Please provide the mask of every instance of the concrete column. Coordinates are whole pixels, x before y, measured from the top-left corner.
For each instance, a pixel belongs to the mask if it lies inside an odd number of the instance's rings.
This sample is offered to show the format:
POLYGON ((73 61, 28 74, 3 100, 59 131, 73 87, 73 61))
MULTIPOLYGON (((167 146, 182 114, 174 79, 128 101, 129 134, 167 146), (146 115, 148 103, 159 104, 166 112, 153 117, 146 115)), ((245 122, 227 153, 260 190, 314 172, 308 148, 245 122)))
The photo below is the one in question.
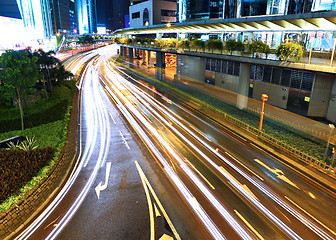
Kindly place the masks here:
POLYGON ((148 68, 151 67, 151 51, 147 50, 147 66, 148 68))
POLYGON ((133 58, 134 60, 133 55, 133 51, 134 53, 133 48, 128 48, 129 51, 128 54, 129 67, 132 68, 133 68, 133 58))
POLYGON ((336 91, 336 77, 334 77, 333 85, 332 89, 329 103, 328 107, 327 116, 327 120, 332 121, 334 123, 336 123, 336 91))
POLYGON ((164 79, 165 69, 165 54, 166 53, 157 51, 156 54, 156 61, 155 74, 155 78, 158 79, 162 80, 164 79))
POLYGON ((237 101, 236 105, 239 109, 243 109, 247 107, 248 97, 249 87, 250 81, 250 77, 251 65, 247 63, 240 63, 240 69, 238 86, 237 91, 237 101))
POLYGON ((146 51, 144 50, 142 50, 142 65, 143 65, 147 64, 145 63, 145 59, 146 51))
POLYGON ((126 50, 124 46, 119 47, 121 48, 121 55, 125 60, 126 56, 126 50))

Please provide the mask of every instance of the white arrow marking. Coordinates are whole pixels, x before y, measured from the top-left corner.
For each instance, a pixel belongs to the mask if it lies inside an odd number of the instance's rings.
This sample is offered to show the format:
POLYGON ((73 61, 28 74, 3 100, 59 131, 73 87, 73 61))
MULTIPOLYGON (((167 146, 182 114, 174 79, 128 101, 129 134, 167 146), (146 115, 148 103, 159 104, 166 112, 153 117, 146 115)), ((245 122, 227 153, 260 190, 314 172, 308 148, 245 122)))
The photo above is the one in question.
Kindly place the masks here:
POLYGON ((108 181, 110 173, 111 166, 111 162, 107 162, 106 165, 106 171, 105 182, 103 186, 101 181, 95 189, 98 199, 99 199, 100 195, 100 191, 102 191, 106 189, 108 184, 108 181))
POLYGON ((227 171, 224 167, 220 166, 221 169, 227 174, 236 182, 240 185, 252 196, 257 200, 259 201, 259 200, 248 187, 244 184, 242 184, 227 171))
POLYGON ((276 174, 277 177, 283 181, 293 186, 298 189, 299 189, 299 187, 285 176, 283 172, 279 169, 274 169, 270 167, 264 163, 260 160, 258 159, 254 159, 255 161, 267 169, 275 174, 276 174))

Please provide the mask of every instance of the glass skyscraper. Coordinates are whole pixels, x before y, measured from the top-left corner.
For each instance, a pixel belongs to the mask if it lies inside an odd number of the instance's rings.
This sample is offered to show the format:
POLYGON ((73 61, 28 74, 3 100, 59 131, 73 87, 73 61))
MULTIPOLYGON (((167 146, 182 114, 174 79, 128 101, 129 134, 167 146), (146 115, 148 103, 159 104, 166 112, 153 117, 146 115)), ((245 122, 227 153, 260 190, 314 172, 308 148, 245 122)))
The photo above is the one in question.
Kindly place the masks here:
POLYGON ((53 34, 52 27, 52 23, 50 13, 49 4, 49 0, 42 0, 38 1, 34 0, 16 0, 20 11, 25 28, 28 29, 35 38, 38 39, 50 38, 53 34))
POLYGON ((316 11, 331 10, 336 10, 336 0, 177 0, 178 21, 181 22, 190 20, 201 19, 232 18, 253 16, 270 15, 279 15, 296 14, 307 13, 316 11))
POLYGON ((84 34, 97 32, 97 20, 96 5, 96 1, 94 0, 77 0, 77 4, 78 24, 79 34, 84 34))

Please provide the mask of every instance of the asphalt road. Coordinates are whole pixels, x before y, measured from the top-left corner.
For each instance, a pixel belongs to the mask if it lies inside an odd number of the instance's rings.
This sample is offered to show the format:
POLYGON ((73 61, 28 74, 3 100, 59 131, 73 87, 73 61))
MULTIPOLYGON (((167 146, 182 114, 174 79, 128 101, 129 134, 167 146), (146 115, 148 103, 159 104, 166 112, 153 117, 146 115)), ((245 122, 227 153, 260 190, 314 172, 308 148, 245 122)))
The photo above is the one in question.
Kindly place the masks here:
POLYGON ((116 53, 116 46, 110 46, 70 59, 66 65, 76 73, 85 62, 89 61, 79 85, 82 90, 82 101, 80 129, 80 149, 76 167, 66 186, 53 204, 54 208, 44 212, 46 216, 35 221, 36 227, 23 235, 21 239, 205 239, 336 239, 335 195, 307 177, 269 155, 253 143, 239 136, 224 125, 213 120, 212 116, 204 113, 202 106, 171 91, 158 88, 144 82, 140 77, 130 73, 114 64, 109 57, 116 53))

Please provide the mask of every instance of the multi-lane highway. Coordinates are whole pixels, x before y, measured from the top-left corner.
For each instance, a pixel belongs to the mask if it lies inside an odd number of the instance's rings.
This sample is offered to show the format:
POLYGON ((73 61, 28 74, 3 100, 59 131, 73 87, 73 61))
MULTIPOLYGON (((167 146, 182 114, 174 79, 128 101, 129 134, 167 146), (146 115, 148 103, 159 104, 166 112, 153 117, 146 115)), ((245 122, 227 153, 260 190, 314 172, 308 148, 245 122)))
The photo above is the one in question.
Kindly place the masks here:
POLYGON ((149 84, 112 61, 110 57, 116 54, 117 46, 110 46, 69 59, 66 65, 75 73, 87 61, 87 65, 78 86, 82 91, 79 142, 79 152, 76 165, 66 185, 43 213, 17 239, 210 239, 336 239, 336 196, 312 180, 264 152, 261 148, 226 128, 225 124, 214 121, 209 114, 203 114, 200 105, 169 90, 163 90, 149 84))

